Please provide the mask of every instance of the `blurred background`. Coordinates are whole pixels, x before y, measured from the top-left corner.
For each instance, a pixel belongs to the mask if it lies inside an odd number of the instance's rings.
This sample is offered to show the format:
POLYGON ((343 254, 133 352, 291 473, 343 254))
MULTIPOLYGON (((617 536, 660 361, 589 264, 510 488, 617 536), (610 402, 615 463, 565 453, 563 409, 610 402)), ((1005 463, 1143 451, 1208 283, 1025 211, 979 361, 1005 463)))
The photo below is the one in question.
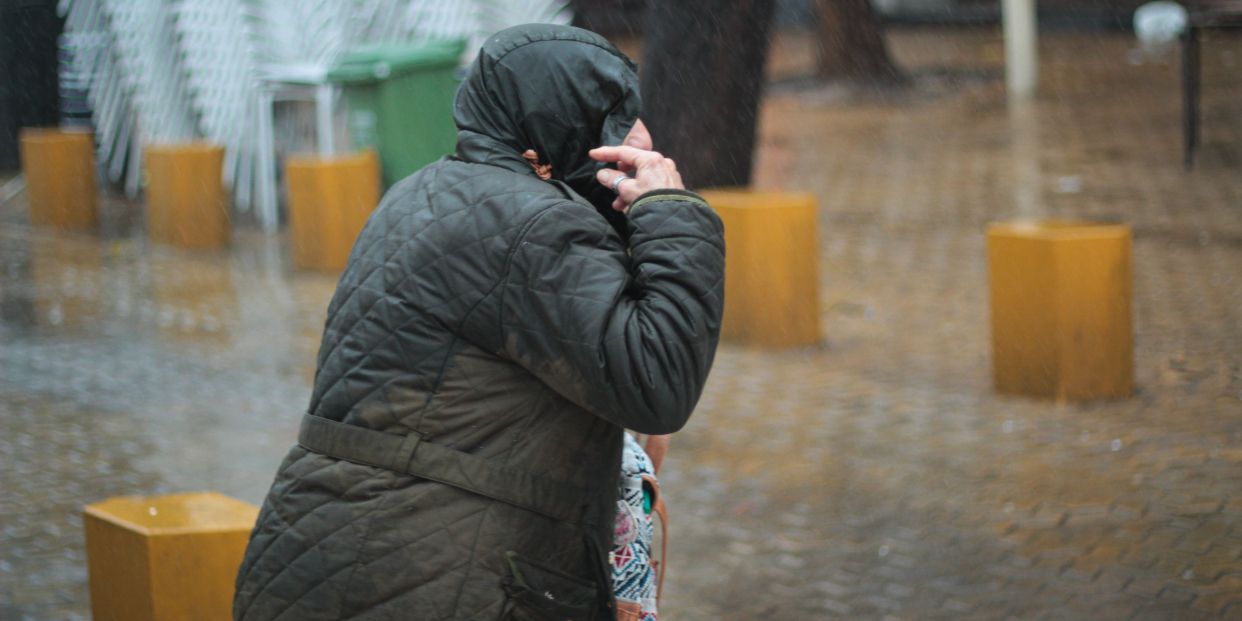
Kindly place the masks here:
POLYGON ((572 23, 608 36, 640 64, 645 119, 657 145, 720 210, 730 235, 725 340, 696 414, 673 440, 662 477, 671 515, 667 584, 661 614, 674 619, 1242 619, 1242 36, 1242 1, 1142 2, 1135 0, 314 0, 2 0, 0 10, 0 620, 86 619, 92 617, 82 507, 109 497, 212 490, 259 504, 307 403, 326 306, 354 237, 386 186, 454 149, 451 95, 475 49, 499 28, 532 21, 572 23))

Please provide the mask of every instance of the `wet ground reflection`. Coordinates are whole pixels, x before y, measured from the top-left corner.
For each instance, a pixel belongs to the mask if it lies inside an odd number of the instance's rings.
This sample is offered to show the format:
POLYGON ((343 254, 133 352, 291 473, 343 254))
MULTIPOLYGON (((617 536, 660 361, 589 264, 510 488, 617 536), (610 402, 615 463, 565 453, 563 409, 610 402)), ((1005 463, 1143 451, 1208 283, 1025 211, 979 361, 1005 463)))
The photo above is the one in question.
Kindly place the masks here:
MULTIPOLYGON (((1176 66, 1130 64, 1125 35, 1050 35, 1044 38, 1044 95, 1028 110, 1009 112, 999 80, 1000 34, 987 31, 898 30, 893 38, 896 55, 912 71, 955 66, 975 77, 929 93, 841 98, 798 85, 779 88, 765 104, 756 185, 814 191, 821 207, 823 347, 774 354, 724 346, 696 417, 673 442, 664 482, 674 520, 665 616, 670 619, 1025 619, 1236 618, 1242 611, 1242 264, 1242 183, 1237 180, 1242 82, 1228 63, 1242 41, 1218 38, 1205 56, 1205 144, 1196 171, 1181 170, 1176 66), (983 228, 988 221, 1029 214, 1119 219, 1134 224, 1137 395, 1130 400, 1065 406, 992 396, 990 389, 983 228)), ((0 208, 0 514, 0 619, 87 617, 78 507, 108 495, 214 489, 257 503, 289 443, 308 394, 314 356, 333 277, 290 272, 284 240, 242 231, 228 253, 186 253, 147 245, 132 227, 132 207, 114 206, 103 238, 28 229, 16 203, 0 208)), ((809 65, 807 38, 779 40, 772 73, 777 80, 799 76, 809 65)))

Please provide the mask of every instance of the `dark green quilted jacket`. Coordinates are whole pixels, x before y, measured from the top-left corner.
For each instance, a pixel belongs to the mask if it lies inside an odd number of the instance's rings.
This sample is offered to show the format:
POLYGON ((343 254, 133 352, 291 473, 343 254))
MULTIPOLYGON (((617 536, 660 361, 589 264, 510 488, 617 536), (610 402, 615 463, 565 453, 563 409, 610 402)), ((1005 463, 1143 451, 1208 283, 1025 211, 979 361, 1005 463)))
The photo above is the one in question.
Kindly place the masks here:
POLYGON ((243 621, 342 619, 603 619, 613 617, 608 562, 623 428, 666 434, 682 427, 695 406, 714 356, 722 311, 724 249, 721 222, 699 196, 687 191, 655 191, 635 202, 627 218, 610 223, 603 215, 611 195, 598 192, 588 148, 619 143, 638 117, 639 101, 633 64, 600 37, 568 26, 524 26, 502 32, 488 40, 456 97, 457 152, 393 186, 361 233, 329 307, 311 401, 296 445, 280 465, 239 571, 233 615, 243 621), (532 147, 553 165, 554 180, 541 181, 519 154, 532 147))

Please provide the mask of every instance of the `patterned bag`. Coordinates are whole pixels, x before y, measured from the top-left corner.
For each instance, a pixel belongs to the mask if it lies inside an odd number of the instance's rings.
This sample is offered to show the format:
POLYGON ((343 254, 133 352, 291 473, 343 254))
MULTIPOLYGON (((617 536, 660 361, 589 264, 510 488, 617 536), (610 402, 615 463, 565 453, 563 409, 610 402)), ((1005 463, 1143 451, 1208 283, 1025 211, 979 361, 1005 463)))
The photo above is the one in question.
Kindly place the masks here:
POLYGON ((610 554, 614 590, 617 606, 617 621, 657 621, 657 605, 663 581, 667 533, 667 520, 655 473, 656 469, 647 453, 630 434, 626 432, 622 459, 613 550, 610 554), (656 561, 651 555, 654 536, 653 514, 659 515, 662 529, 660 561, 656 561))

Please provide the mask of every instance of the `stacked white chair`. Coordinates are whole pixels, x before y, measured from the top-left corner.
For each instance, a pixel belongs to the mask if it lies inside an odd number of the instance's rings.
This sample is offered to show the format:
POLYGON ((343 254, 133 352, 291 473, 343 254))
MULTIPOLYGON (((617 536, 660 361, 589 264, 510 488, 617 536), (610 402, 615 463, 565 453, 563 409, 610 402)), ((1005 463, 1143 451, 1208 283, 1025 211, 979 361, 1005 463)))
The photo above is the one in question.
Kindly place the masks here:
POLYGON ((112 182, 122 182, 131 197, 139 192, 143 144, 207 139, 226 148, 224 180, 232 189, 238 211, 254 209, 260 225, 270 232, 277 228, 275 101, 290 98, 315 103, 314 141, 322 155, 336 152, 336 94, 323 78, 343 53, 356 46, 450 38, 467 38, 471 51, 492 33, 509 26, 529 22, 569 23, 568 0, 230 0, 61 0, 60 11, 66 18, 64 44, 69 60, 62 74, 86 89, 99 145, 98 157, 112 182))

